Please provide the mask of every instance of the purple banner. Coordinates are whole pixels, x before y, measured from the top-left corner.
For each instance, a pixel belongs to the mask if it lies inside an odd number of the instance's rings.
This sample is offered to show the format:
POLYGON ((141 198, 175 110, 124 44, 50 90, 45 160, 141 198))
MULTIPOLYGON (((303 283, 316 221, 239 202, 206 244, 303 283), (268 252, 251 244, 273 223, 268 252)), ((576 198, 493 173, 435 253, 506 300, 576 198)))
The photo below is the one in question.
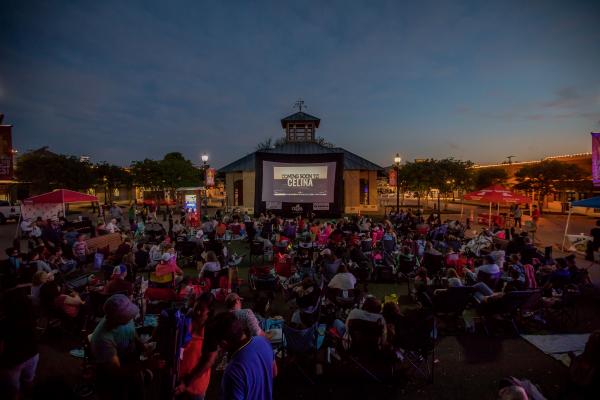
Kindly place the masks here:
POLYGON ((592 176, 593 184, 596 188, 600 186, 600 132, 591 132, 592 138, 592 176))

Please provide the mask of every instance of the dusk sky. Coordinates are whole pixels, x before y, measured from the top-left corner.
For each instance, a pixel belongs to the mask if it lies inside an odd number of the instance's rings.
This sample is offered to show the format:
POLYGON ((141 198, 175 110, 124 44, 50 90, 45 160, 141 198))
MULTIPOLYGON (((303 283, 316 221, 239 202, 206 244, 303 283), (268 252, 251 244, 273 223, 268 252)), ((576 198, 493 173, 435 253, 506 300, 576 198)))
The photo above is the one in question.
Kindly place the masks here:
POLYGON ((161 158, 166 152, 179 151, 197 163, 202 152, 208 152, 212 166, 220 167, 254 150, 259 141, 283 136, 279 119, 294 112, 292 106, 299 97, 307 103, 307 112, 322 118, 318 136, 382 165, 390 165, 397 151, 404 159, 453 157, 480 162, 500 162, 509 154, 517 160, 537 159, 550 155, 591 151, 590 131, 600 131, 600 1, 309 1, 30 1, 8 0, 0 8, 0 112, 13 127, 13 144, 21 152, 47 145, 53 152, 91 156, 93 162, 107 161, 122 165, 145 158, 161 158))

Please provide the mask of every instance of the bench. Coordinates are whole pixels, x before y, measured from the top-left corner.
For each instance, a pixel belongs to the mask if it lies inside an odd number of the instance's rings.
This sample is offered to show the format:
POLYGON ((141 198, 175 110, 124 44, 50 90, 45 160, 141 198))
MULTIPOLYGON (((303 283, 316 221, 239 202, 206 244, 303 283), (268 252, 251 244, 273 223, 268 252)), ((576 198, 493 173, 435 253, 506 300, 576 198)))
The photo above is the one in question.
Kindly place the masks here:
POLYGON ((115 251, 119 246, 122 242, 122 237, 120 233, 112 233, 105 235, 97 236, 86 240, 87 246, 90 253, 94 253, 97 249, 101 249, 107 247, 111 253, 115 251))

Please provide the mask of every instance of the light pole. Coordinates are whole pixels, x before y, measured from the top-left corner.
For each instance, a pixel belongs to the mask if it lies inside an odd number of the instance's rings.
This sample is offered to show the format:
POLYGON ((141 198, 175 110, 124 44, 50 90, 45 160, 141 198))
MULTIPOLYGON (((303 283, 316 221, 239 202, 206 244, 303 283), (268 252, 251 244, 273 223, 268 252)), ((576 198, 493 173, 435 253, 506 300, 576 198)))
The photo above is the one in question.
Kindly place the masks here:
POLYGON ((394 165, 396 172, 396 214, 400 213, 399 212, 399 206, 400 200, 399 202, 400 190, 399 184, 400 180, 399 173, 401 158, 398 152, 394 158, 394 165))
POLYGON ((207 209, 207 178, 206 180, 207 175, 208 161, 209 157, 207 153, 203 153, 201 157, 202 163, 203 163, 202 167, 204 172, 204 178, 205 182, 204 187, 204 198, 202 201, 201 214, 204 215, 204 213, 202 209, 203 207, 206 211, 207 209))

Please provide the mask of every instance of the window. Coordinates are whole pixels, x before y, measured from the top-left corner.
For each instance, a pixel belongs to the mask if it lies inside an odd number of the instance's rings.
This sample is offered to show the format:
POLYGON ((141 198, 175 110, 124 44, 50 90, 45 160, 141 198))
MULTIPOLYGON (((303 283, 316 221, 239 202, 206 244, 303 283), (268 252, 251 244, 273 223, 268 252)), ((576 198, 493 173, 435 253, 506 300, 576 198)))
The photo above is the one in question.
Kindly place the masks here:
POLYGON ((369 183, 368 179, 360 179, 359 188, 360 192, 359 193, 359 200, 361 205, 365 205, 369 204, 369 183))

